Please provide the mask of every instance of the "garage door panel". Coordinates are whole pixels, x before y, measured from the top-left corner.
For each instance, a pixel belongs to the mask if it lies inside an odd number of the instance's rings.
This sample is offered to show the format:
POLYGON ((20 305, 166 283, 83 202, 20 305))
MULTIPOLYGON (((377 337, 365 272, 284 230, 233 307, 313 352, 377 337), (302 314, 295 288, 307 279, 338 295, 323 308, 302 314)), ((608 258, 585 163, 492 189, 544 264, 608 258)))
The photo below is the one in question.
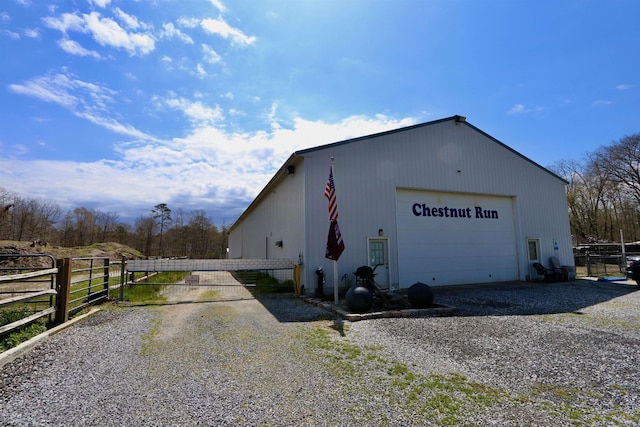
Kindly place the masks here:
POLYGON ((398 255, 399 259, 400 287, 407 287, 417 281, 435 285, 474 283, 514 280, 518 279, 518 268, 513 208, 513 200, 509 197, 457 194, 412 190, 397 190, 398 255))

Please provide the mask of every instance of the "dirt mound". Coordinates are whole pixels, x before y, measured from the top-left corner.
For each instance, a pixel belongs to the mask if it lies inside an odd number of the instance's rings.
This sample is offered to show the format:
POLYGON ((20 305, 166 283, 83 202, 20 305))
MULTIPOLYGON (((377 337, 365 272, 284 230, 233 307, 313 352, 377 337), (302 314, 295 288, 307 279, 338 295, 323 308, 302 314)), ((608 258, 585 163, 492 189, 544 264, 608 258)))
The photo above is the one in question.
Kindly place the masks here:
POLYGON ((0 256, 0 267, 5 268, 9 268, 17 266, 26 266, 40 268, 51 267, 51 257, 36 255, 49 255, 55 259, 68 258, 108 258, 112 261, 120 261, 123 256, 129 259, 137 259, 144 258, 144 255, 138 251, 125 245, 113 242, 99 243, 90 246, 74 247, 62 247, 36 243, 32 242, 10 241, 0 241, 0 254, 11 255, 33 255, 33 257, 22 257, 0 256))
MULTIPOLYGON (((53 268, 55 265, 51 257, 43 256, 47 254, 43 249, 47 247, 37 246, 27 242, 11 241, 0 241, 0 268, 9 269, 16 267, 53 268), (32 255, 29 257, 19 257, 10 255, 32 255)), ((10 269, 5 274, 11 274, 10 269)))

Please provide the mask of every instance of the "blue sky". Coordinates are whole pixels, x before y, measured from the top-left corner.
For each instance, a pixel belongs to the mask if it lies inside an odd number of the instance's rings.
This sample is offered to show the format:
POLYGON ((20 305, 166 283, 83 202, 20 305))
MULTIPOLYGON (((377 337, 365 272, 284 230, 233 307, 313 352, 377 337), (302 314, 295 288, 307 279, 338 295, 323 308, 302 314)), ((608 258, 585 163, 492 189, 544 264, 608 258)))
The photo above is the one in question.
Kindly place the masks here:
POLYGON ((0 4, 0 187, 25 197, 57 202, 65 210, 81 207, 119 213, 122 221, 145 215, 158 203, 167 203, 170 209, 205 210, 217 225, 232 223, 293 151, 455 115, 464 115, 471 123, 544 167, 563 159, 579 160, 591 151, 640 130, 640 2, 633 0, 528 1, 520 0, 84 0, 69 1, 5 0, 0 4))

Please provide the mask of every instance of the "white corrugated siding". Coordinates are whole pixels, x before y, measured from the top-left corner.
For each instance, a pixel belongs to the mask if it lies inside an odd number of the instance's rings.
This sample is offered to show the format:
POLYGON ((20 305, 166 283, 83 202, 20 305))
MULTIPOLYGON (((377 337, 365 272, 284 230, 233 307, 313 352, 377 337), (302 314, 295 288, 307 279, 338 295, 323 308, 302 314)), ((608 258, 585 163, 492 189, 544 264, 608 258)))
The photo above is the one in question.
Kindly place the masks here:
POLYGON ((251 214, 235 224, 229 237, 230 253, 229 258, 261 258, 276 259, 287 258, 297 260, 299 255, 304 249, 304 166, 298 165, 294 174, 283 174, 279 177, 277 186, 258 203, 253 206, 251 214), (275 246, 277 241, 282 241, 282 247, 275 246))

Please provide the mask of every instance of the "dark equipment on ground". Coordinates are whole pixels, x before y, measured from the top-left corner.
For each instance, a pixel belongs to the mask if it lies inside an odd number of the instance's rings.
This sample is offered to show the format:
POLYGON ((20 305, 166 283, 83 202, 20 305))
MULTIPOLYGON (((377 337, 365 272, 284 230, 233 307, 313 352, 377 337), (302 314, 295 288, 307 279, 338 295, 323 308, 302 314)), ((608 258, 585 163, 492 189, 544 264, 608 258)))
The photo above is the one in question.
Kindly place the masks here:
POLYGON ((632 273, 632 278, 636 283, 639 287, 640 285, 640 262, 636 261, 633 265, 631 269, 632 273))
POLYGON ((626 275, 628 279, 634 280, 639 287, 640 285, 640 256, 631 256, 627 258, 626 275))
POLYGON ((398 306, 398 302, 401 297, 393 295, 381 289, 375 281, 375 275, 376 277, 375 269, 381 264, 377 264, 373 269, 368 266, 359 266, 354 274, 356 277, 356 287, 361 286, 369 290, 373 296, 373 304, 380 307, 388 309, 396 308, 398 306))
POLYGON ((322 267, 318 267, 315 273, 317 276, 317 284, 315 294, 316 292, 316 297, 323 298, 325 280, 325 276, 322 267))
POLYGON ((430 308, 433 304, 434 296, 433 292, 429 286, 425 284, 420 282, 416 282, 409 288, 407 292, 407 296, 408 300, 412 307, 417 308, 430 308))
POLYGON ((532 264, 537 274, 539 280, 547 282, 557 282, 557 273, 553 270, 545 268, 542 264, 536 262, 532 264))
POLYGON ((357 287, 352 287, 347 291, 345 299, 347 306, 350 310, 355 313, 364 313, 368 312, 371 308, 373 304, 373 294, 366 288, 362 286, 355 286, 357 287))

